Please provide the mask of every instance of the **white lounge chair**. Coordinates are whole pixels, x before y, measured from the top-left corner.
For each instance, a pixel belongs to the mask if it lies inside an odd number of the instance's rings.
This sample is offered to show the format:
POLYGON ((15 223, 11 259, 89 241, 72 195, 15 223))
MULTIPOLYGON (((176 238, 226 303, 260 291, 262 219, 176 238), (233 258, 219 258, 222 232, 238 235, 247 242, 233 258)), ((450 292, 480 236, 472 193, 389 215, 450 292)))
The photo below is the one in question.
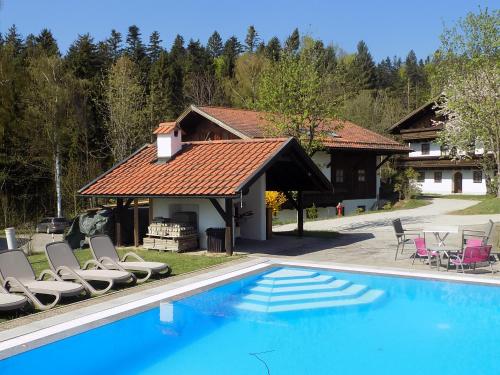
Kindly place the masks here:
POLYGON ((84 287, 77 283, 65 281, 51 270, 43 270, 37 279, 36 275, 32 267, 23 251, 19 250, 10 250, 0 253, 0 277, 6 290, 10 292, 20 293, 24 294, 35 307, 41 310, 46 310, 55 306, 63 297, 77 296, 85 292, 84 287), (51 295, 55 299, 50 303, 44 304, 37 298, 36 294, 45 295, 51 295), (50 277, 53 280, 43 280, 46 276, 50 277))
POLYGON ((146 261, 136 254, 137 253, 130 252, 124 255, 121 260, 110 238, 106 235, 96 235, 89 238, 89 241, 91 250, 95 259, 103 264, 108 268, 141 273, 146 273, 146 276, 137 279, 138 284, 147 280, 154 274, 167 275, 172 271, 168 264, 157 262, 152 262, 146 261), (136 259, 136 261, 127 261, 128 257, 136 259))
POLYGON ((82 284, 88 292, 94 295, 99 295, 104 293, 111 289, 116 284, 120 284, 135 283, 136 279, 134 275, 126 271, 108 269, 100 263, 92 259, 86 262, 82 269, 70 246, 65 242, 61 241, 47 244, 45 250, 51 269, 64 280, 73 280, 82 284), (104 282, 108 284, 104 289, 95 289, 88 281, 93 281, 104 282), (86 269, 90 266, 96 267, 94 269, 86 269))
POLYGON ((21 309, 27 305, 28 301, 26 297, 22 295, 10 293, 2 286, 0 286, 0 311, 12 311, 21 309))

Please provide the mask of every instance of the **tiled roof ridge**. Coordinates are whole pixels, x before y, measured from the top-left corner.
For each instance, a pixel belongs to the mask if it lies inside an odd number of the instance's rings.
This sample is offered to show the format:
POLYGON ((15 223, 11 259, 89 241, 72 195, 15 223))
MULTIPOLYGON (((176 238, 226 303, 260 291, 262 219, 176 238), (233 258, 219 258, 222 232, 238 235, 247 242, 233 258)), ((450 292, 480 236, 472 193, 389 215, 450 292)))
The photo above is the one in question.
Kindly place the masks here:
POLYGON ((283 142, 288 140, 293 137, 278 137, 274 138, 261 138, 239 139, 216 140, 198 141, 187 141, 182 143, 185 144, 192 144, 196 145, 203 144, 215 144, 238 143, 249 143, 272 142, 283 142))

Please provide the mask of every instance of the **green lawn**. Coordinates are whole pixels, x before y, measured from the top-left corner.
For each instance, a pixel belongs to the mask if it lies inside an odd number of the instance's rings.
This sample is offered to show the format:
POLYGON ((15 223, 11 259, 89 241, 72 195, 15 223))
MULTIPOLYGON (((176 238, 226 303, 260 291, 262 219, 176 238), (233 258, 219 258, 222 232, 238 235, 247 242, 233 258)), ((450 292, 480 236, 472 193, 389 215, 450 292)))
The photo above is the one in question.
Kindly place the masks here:
POLYGON ((473 206, 465 209, 453 212, 453 214, 464 215, 473 215, 486 214, 484 215, 493 214, 500 214, 500 198, 492 197, 485 197, 481 201, 473 206))
MULTIPOLYGON (((147 261, 157 261, 169 264, 172 269, 172 275, 177 275, 216 265, 240 258, 242 256, 235 256, 229 257, 224 254, 218 255, 207 255, 183 253, 160 252, 151 250, 146 250, 131 248, 120 248, 118 251, 122 257, 126 252, 134 251, 147 261)), ((44 254, 36 254, 28 257, 37 275, 43 270, 49 268, 48 263, 44 254)), ((92 259, 91 254, 89 249, 80 250, 75 250, 75 254, 82 265, 87 260, 92 259)), ((19 313, 2 313, 0 316, 0 322, 24 315, 27 313, 19 313)), ((62 301, 62 304, 70 303, 76 299, 62 301)))
MULTIPOLYGON (((163 262, 169 264, 172 269, 172 275, 176 275, 219 264, 236 259, 240 256, 234 256, 230 257, 223 255, 195 255, 187 253, 182 253, 162 252, 150 250, 145 250, 130 248, 121 248, 117 250, 121 256, 127 252, 134 251, 147 261, 154 261, 163 262)), ((29 255, 29 259, 37 275, 44 269, 49 268, 48 263, 44 254, 29 255)), ((89 249, 79 249, 74 252, 81 264, 92 258, 91 253, 89 249)))
POLYGON ((449 195, 425 195, 425 197, 432 198, 454 199, 463 200, 470 200, 483 201, 492 197, 485 195, 473 195, 451 194, 449 195))

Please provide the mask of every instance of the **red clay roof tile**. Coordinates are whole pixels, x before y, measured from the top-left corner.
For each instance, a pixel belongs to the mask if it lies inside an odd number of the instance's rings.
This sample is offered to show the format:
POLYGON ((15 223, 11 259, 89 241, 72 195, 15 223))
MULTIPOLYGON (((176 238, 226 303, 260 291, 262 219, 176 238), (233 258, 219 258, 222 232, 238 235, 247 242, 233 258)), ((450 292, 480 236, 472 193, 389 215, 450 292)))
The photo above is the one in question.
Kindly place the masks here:
POLYGON ((80 190, 80 195, 127 196, 228 196, 238 194, 237 189, 288 141, 284 139, 260 139, 258 140, 244 140, 197 142, 185 143, 182 150, 173 159, 163 163, 158 163, 156 145, 147 145, 129 158, 80 190))
MULTIPOLYGON (((399 143, 396 141, 381 135, 348 121, 335 121, 333 120, 324 126, 330 128, 336 134, 324 141, 324 145, 330 148, 347 149, 366 149, 382 151, 402 152, 403 153, 410 151, 408 147, 399 143)), ((263 138, 270 135, 265 133, 267 122, 265 114, 266 113, 250 110, 220 107, 200 106, 199 109, 203 112, 227 125, 250 138, 263 138)))

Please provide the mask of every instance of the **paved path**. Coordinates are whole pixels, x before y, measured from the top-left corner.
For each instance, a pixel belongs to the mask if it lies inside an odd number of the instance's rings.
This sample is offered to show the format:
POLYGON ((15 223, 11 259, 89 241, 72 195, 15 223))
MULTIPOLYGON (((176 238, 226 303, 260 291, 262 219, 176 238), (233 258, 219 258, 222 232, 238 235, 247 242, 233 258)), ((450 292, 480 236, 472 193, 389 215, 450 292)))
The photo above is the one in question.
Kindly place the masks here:
MULTIPOLYGON (((335 238, 315 238, 309 237, 299 238, 290 236, 276 235, 269 241, 262 242, 258 241, 240 240, 237 244, 237 250, 255 256, 269 255, 286 258, 296 258, 315 261, 323 261, 384 267, 395 267, 407 269, 430 269, 425 265, 418 261, 413 266, 410 257, 413 252, 413 246, 408 245, 403 255, 394 260, 396 242, 391 221, 395 218, 401 218, 405 228, 414 229, 435 225, 457 225, 462 228, 466 226, 480 228, 491 219, 496 222, 500 222, 500 215, 450 215, 449 212, 466 208, 478 203, 476 201, 445 199, 434 199, 430 205, 414 209, 384 212, 333 219, 321 220, 305 223, 305 229, 310 230, 332 231, 339 232, 335 238)), ((448 236, 446 244, 451 247, 461 248, 461 239, 460 234, 448 236)), ((276 232, 296 229, 296 224, 288 224, 274 228, 276 232)), ((499 233, 493 233, 494 241, 498 241, 500 237, 499 233)), ((494 267, 500 271, 500 261, 494 267)), ((477 273, 483 273, 485 269, 480 269, 477 273)), ((496 243, 495 248, 499 250, 500 246, 496 243)), ((500 273, 496 273, 494 277, 500 277, 500 273)))
MULTIPOLYGON (((391 221, 396 218, 400 218, 405 226, 411 228, 419 228, 429 225, 441 225, 445 223, 448 225, 472 225, 485 224, 490 218, 494 221, 500 221, 500 215, 450 215, 449 212, 466 208, 475 205, 479 201, 452 199, 433 199, 432 203, 429 205, 413 209, 389 211, 322 220, 306 222, 304 227, 308 230, 323 230, 343 232, 362 231, 381 231, 392 230, 391 221)), ((296 223, 275 227, 274 231, 289 231, 296 228, 296 223)))

